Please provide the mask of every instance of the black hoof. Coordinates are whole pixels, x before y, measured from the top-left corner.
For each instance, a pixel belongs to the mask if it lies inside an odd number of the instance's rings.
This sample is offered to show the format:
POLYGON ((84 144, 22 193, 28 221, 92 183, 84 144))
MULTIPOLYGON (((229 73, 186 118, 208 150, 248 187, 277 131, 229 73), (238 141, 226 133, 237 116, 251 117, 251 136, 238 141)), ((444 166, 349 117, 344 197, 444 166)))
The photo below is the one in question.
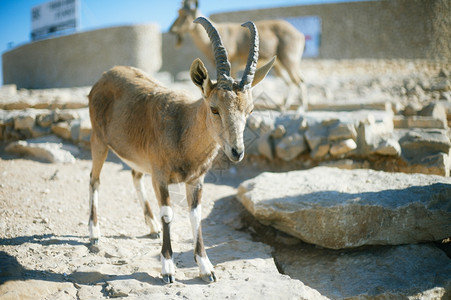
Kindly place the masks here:
POLYGON ((159 239, 160 237, 160 232, 156 232, 158 233, 150 233, 149 236, 150 239, 159 239))
POLYGON ((90 243, 88 246, 89 251, 92 253, 98 253, 100 252, 99 241, 98 239, 92 239, 91 238, 90 243))
POLYGON ((169 284, 174 282, 175 281, 174 276, 175 275, 170 274, 166 274, 162 276, 162 279, 165 284, 169 284))
POLYGON ((201 276, 202 280, 208 283, 216 282, 216 279, 217 281, 215 274, 213 272, 210 274, 206 274, 201 276))

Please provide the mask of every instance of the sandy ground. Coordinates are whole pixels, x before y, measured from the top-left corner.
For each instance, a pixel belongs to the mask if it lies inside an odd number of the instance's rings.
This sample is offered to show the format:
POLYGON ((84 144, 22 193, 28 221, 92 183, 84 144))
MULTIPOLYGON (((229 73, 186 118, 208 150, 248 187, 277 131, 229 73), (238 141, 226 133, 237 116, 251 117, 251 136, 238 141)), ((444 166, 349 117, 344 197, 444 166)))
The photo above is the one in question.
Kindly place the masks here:
MULTIPOLYGON (((176 265, 176 284, 164 285, 161 279, 159 255, 161 244, 160 239, 150 239, 141 208, 134 191, 130 171, 115 158, 106 162, 101 177, 99 215, 102 237, 98 251, 88 245, 88 183, 91 164, 88 153, 74 164, 51 164, 0 154, 0 299, 95 299, 113 297, 163 297, 173 299, 197 299, 205 297, 239 299, 250 299, 258 295, 265 299, 299 299, 315 293, 299 281, 278 273, 269 246, 253 241, 249 234, 232 229, 239 226, 239 215, 244 208, 234 199, 237 185, 245 178, 253 175, 239 176, 229 171, 212 171, 207 178, 204 191, 203 214, 204 239, 210 259, 215 266, 218 283, 206 284, 198 277, 198 269, 193 259, 192 236, 183 185, 173 185, 170 189, 175 216, 172 231, 174 258, 176 265)), ((158 215, 159 209, 152 194, 151 204, 158 215)), ((146 181, 150 189, 150 177, 146 181)))

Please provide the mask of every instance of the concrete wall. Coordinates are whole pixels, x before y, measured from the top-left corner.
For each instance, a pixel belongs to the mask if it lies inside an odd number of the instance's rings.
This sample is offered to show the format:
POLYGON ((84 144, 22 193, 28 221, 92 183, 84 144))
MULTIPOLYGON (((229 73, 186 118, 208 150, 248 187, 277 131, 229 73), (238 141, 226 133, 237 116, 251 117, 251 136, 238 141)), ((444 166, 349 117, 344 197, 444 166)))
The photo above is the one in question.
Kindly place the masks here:
MULTIPOLYGON (((215 14, 209 17, 216 22, 243 22, 249 20, 288 18, 302 16, 320 16, 322 20, 322 35, 319 59, 424 59, 451 62, 451 0, 385 0, 378 1, 343 3, 285 7, 247 11, 241 11, 215 14)), ((175 74, 180 71, 188 69, 193 59, 197 57, 204 57, 195 47, 187 33, 182 48, 175 49, 175 38, 163 34, 163 64, 162 69, 175 74)))
POLYGON ((216 79, 215 69, 203 54, 196 46, 190 36, 186 33, 183 43, 180 47, 176 47, 176 39, 175 35, 168 33, 162 33, 162 45, 163 49, 162 62, 163 60, 161 71, 169 72, 174 75, 176 75, 182 71, 188 71, 192 63, 195 58, 201 58, 210 73, 213 79, 216 79))
POLYGON ((248 20, 256 20, 315 15, 320 16, 322 20, 322 40, 319 58, 334 59, 377 58, 392 59, 418 59, 451 60, 451 1, 447 0, 386 0, 380 1, 358 2, 288 7, 216 14, 210 17, 214 22, 242 22, 248 20))
POLYGON ((24 45, 4 53, 2 58, 3 62, 3 76, 4 84, 16 84, 18 88, 27 88, 31 89, 85 86, 90 86, 100 77, 102 73, 115 65, 131 65, 142 69, 150 73, 158 71, 162 65, 161 36, 159 26, 155 24, 115 27, 91 31, 45 40, 39 41, 24 45))

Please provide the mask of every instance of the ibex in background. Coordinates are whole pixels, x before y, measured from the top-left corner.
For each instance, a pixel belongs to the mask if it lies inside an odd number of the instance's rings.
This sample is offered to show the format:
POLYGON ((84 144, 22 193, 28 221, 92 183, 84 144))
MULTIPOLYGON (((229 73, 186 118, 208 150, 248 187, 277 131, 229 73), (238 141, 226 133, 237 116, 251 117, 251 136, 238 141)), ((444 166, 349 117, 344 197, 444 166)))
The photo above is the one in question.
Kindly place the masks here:
MULTIPOLYGON (((293 92, 300 90, 302 99, 303 106, 307 109, 307 103, 306 88, 300 71, 301 67, 300 65, 302 56, 305 46, 305 39, 304 35, 288 22, 283 20, 264 20, 255 22, 260 36, 260 46, 259 55, 260 61, 269 61, 272 57, 277 56, 273 69, 278 77, 282 78, 288 86, 289 90, 285 105, 285 108, 289 108, 293 92)), ((180 46, 183 41, 183 37, 185 33, 189 33, 198 49, 214 64, 214 56, 207 36, 200 26, 193 24, 193 20, 202 15, 198 9, 198 0, 184 0, 182 7, 178 12, 178 17, 171 26, 169 32, 177 35, 177 45, 180 46)), ((231 64, 233 77, 244 66, 246 62, 249 40, 249 32, 242 29, 238 23, 213 23, 221 35, 224 45, 227 50, 229 60, 231 64)))
POLYGON ((99 177, 109 149, 115 153, 132 168, 132 177, 138 196, 142 202, 146 219, 154 236, 159 236, 161 226, 155 217, 145 196, 142 178, 144 173, 151 174, 154 190, 159 203, 163 234, 161 255, 162 269, 162 276, 165 283, 174 282, 175 265, 173 261, 170 237, 170 225, 173 217, 167 184, 185 182, 187 199, 190 209, 190 218, 194 239, 194 257, 200 269, 200 274, 203 280, 211 282, 216 280, 213 267, 206 253, 203 241, 201 226, 201 199, 204 178, 219 150, 222 149, 231 161, 238 162, 243 158, 244 152, 243 133, 246 121, 253 108, 251 88, 264 79, 274 62, 275 58, 264 66, 256 70, 258 55, 258 35, 256 27, 251 21, 242 25, 249 28, 252 42, 245 71, 240 82, 236 82, 230 75, 230 64, 219 34, 211 23, 206 18, 198 18, 194 22, 202 25, 208 33, 214 51, 217 70, 217 83, 212 82, 206 68, 200 59, 194 59, 190 69, 191 80, 201 90, 202 98, 197 100, 183 93, 169 90, 138 69, 131 67, 118 66, 104 73, 89 93, 89 107, 92 126, 91 144, 92 158, 92 169, 90 177, 90 203, 91 209, 89 223, 91 242, 96 244, 100 236, 99 224, 97 216, 99 177))

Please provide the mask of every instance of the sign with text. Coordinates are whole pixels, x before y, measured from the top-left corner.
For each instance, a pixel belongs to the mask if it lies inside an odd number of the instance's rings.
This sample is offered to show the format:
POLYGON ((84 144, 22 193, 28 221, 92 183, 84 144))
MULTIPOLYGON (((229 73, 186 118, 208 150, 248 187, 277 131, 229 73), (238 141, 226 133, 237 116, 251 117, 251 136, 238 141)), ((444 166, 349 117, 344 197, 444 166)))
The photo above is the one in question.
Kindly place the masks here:
POLYGON ((79 0, 55 0, 36 6, 32 8, 31 16, 32 22, 31 21, 32 29, 31 36, 32 40, 41 39, 60 32, 68 30, 74 30, 77 28, 79 17, 78 18, 79 10, 79 0))
POLYGON ((285 20, 289 22, 301 32, 305 35, 305 49, 302 57, 318 57, 321 43, 321 18, 318 16, 303 16, 301 17, 297 17, 285 18, 285 20))

